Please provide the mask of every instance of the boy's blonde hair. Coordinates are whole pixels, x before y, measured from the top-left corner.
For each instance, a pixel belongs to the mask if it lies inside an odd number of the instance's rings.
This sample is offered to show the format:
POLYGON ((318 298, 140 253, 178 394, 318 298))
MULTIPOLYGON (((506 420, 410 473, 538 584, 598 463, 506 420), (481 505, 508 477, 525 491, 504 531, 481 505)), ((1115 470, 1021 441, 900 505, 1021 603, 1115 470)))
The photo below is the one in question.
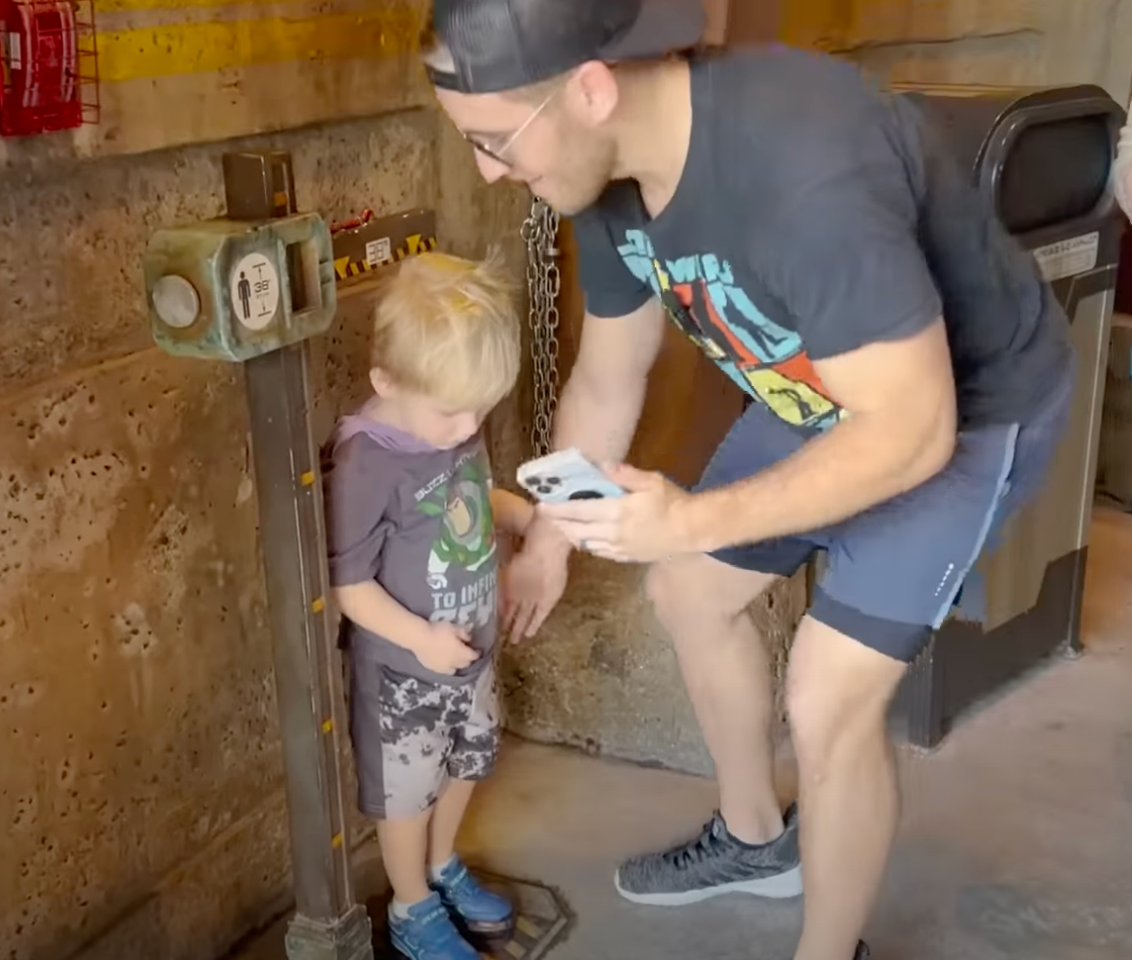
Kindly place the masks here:
POLYGON ((457 410, 486 410, 498 404, 514 385, 520 369, 520 324, 515 305, 515 289, 504 270, 501 256, 495 251, 480 263, 441 253, 426 253, 404 261, 388 286, 376 309, 372 362, 400 387, 431 397, 457 410))

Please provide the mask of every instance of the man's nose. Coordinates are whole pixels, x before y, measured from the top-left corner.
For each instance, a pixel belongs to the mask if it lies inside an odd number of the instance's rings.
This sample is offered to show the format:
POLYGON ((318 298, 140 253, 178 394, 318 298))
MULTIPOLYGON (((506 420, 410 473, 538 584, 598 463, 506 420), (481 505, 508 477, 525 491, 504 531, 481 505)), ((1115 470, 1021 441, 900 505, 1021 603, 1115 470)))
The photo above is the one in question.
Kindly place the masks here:
POLYGON ((488 156, 479 150, 475 150, 476 162, 481 175, 487 183, 493 184, 507 175, 510 168, 505 164, 488 156))

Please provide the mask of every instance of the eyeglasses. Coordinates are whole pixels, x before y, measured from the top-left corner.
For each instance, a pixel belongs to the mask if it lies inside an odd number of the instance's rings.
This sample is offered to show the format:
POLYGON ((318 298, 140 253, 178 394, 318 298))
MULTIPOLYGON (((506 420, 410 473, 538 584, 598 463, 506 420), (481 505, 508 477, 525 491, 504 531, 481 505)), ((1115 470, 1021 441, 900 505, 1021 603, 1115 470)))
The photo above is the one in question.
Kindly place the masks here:
POLYGON ((492 160, 509 168, 514 164, 505 156, 520 137, 534 121, 539 116, 563 88, 559 85, 537 106, 527 118, 506 140, 502 145, 496 148, 492 148, 474 136, 462 132, 463 137, 473 148, 492 160))

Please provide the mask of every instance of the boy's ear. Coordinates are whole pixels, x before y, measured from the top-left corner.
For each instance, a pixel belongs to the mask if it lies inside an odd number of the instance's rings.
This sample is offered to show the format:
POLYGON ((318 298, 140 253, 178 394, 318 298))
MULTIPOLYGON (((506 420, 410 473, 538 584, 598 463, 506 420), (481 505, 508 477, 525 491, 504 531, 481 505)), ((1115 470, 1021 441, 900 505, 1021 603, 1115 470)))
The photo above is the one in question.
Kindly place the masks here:
POLYGON ((388 399, 397 391, 394 382, 384 370, 379 367, 375 367, 370 370, 370 382, 376 394, 383 399, 388 399))

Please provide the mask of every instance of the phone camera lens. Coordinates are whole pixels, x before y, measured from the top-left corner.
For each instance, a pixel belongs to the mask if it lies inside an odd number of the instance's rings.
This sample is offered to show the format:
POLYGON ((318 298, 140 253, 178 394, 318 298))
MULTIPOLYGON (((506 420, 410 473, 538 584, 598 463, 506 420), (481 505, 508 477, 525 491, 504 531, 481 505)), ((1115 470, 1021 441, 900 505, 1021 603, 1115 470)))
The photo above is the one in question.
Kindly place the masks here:
POLYGON ((545 479, 545 483, 551 486, 557 486, 561 485, 561 480, 557 477, 552 476, 545 479))

